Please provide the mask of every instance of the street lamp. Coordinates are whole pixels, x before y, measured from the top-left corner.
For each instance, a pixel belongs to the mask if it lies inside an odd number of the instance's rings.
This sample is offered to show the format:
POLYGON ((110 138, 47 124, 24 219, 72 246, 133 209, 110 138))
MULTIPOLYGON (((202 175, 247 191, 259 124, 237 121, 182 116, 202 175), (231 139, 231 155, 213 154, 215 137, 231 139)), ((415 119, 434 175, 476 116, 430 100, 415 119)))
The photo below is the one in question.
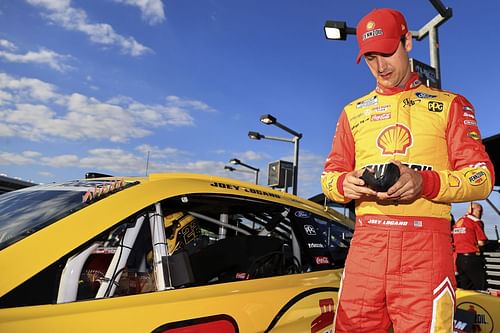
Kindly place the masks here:
POLYGON ((277 137, 265 135, 257 132, 251 131, 248 132, 248 137, 255 140, 266 139, 279 141, 290 142, 294 144, 294 149, 293 172, 293 194, 297 195, 298 175, 298 165, 299 145, 299 141, 302 137, 302 134, 297 132, 278 122, 276 118, 269 114, 265 114, 260 117, 261 122, 267 125, 274 125, 284 130, 293 135, 291 139, 287 138, 277 137))
MULTIPOLYGON (((440 65, 439 50, 438 27, 452 17, 452 9, 444 6, 440 0, 429 0, 434 7, 438 12, 438 14, 421 28, 417 31, 411 31, 412 37, 418 41, 422 40, 425 36, 429 35, 430 62, 430 66, 434 68, 435 72, 435 77, 437 88, 441 88, 441 80, 440 65)), ((356 28, 348 27, 345 21, 326 21, 324 25, 324 30, 326 38, 332 40, 346 40, 347 35, 356 35, 356 28)))
MULTIPOLYGON (((240 165, 249 169, 253 170, 255 173, 255 183, 258 184, 258 177, 260 169, 249 165, 242 162, 238 159, 234 158, 229 161, 230 164, 236 165, 240 165)), ((244 170, 239 170, 230 166, 225 166, 224 169, 231 171, 242 171, 244 170)))
POLYGON ((351 27, 347 27, 346 22, 344 21, 334 21, 326 20, 324 27, 325 38, 332 40, 346 40, 348 34, 356 35, 356 29, 351 27))

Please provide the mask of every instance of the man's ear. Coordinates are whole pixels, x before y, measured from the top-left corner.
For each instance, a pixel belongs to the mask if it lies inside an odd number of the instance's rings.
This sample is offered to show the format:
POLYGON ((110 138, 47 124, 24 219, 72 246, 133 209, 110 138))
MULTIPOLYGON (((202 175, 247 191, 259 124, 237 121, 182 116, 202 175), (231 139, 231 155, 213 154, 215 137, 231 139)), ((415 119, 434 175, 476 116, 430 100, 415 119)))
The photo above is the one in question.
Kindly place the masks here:
POLYGON ((413 41, 412 40, 412 34, 409 30, 405 35, 405 49, 408 53, 409 52, 412 50, 413 41))

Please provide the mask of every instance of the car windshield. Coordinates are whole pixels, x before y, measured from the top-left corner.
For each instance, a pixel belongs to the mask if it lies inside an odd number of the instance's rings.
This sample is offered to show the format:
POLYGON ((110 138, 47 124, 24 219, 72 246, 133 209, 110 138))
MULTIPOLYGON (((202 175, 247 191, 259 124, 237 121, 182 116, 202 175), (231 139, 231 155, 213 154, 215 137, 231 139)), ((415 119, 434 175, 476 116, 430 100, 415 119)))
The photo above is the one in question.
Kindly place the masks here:
POLYGON ((106 181, 82 180, 56 184, 34 186, 0 195, 0 249, 6 248, 5 247, 62 218, 121 188, 123 183, 115 187, 116 181, 106 181))

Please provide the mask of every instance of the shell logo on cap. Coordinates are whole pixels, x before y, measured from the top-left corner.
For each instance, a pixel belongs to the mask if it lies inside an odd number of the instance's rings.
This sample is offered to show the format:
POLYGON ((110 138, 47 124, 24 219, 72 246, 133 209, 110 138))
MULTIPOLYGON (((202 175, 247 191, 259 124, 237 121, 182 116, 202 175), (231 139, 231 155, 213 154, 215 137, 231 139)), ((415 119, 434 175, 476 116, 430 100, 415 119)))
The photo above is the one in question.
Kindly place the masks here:
POLYGON ((366 28, 368 30, 372 30, 375 26, 375 22, 373 21, 369 21, 368 23, 367 21, 366 28))
POLYGON ((410 130, 403 124, 397 123, 397 124, 389 126, 383 129, 378 136, 376 141, 377 147, 382 150, 382 155, 390 155, 397 154, 406 155, 408 149, 412 146, 413 142, 413 138, 410 130))

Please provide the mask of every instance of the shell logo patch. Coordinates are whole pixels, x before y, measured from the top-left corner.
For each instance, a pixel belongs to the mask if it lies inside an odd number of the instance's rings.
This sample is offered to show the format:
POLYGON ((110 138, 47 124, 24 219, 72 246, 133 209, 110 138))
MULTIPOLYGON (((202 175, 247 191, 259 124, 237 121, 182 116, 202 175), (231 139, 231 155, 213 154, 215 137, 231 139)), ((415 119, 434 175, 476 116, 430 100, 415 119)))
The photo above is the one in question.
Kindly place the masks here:
POLYGON ((397 123, 397 124, 389 126, 383 129, 378 136, 376 142, 377 147, 381 149, 383 155, 390 155, 397 154, 406 155, 408 149, 412 146, 413 142, 413 138, 410 130, 403 124, 397 123))
POLYGON ((464 175, 470 184, 474 186, 478 186, 482 184, 486 181, 487 177, 485 172, 481 171, 469 170, 464 175))
POLYGON ((450 187, 459 187, 461 183, 460 179, 459 178, 455 176, 450 173, 448 173, 448 183, 450 187))

